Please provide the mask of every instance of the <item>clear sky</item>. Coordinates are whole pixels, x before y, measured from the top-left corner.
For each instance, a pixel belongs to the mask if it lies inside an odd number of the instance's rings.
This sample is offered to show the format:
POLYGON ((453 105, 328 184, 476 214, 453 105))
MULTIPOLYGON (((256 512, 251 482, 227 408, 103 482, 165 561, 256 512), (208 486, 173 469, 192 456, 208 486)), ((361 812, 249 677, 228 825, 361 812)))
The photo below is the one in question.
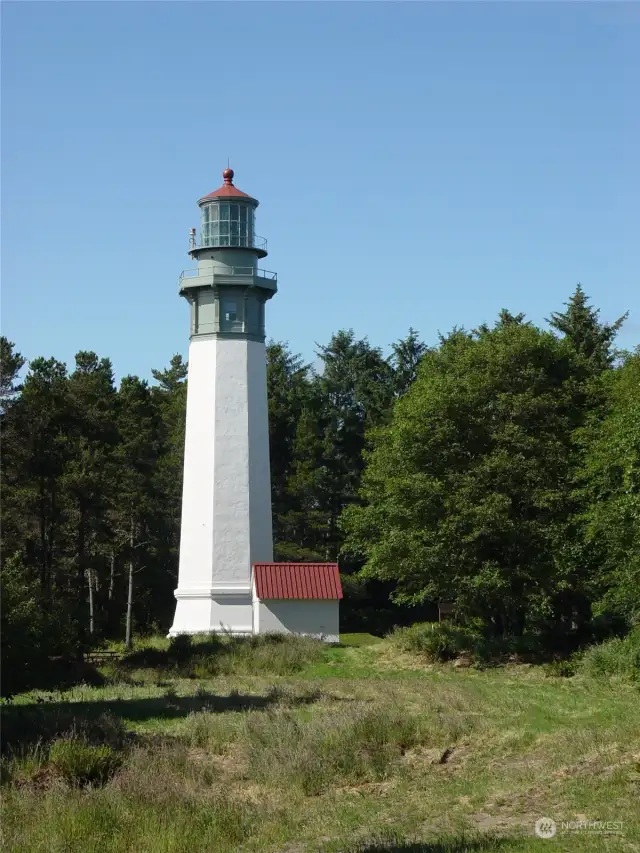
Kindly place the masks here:
POLYGON ((267 308, 268 336, 285 341, 312 362, 316 343, 325 343, 339 328, 349 328, 385 349, 413 325, 429 343, 456 325, 472 328, 506 307, 539 323, 566 300, 579 280, 608 321, 629 309, 632 315, 618 343, 630 347, 640 342, 640 99, 640 3, 199 2, 3 2, 2 330, 29 359, 43 354, 71 362, 76 351, 87 348, 112 359, 117 377, 132 373, 148 378, 177 352, 188 355, 188 307, 177 293, 179 273, 192 265, 187 255, 189 227, 199 225, 198 198, 218 187, 229 156, 238 187, 260 199, 256 230, 269 239, 270 254, 260 265, 279 273, 279 292, 267 308))

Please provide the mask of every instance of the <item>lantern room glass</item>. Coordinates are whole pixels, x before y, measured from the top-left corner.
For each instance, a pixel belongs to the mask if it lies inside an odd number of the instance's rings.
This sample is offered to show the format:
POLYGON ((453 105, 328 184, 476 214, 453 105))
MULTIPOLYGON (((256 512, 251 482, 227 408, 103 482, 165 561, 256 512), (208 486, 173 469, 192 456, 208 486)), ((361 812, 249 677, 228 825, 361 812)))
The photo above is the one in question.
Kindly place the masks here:
POLYGON ((230 203, 223 202, 205 205, 202 209, 201 237, 200 244, 201 248, 212 247, 252 247, 254 230, 254 209, 246 204, 230 203))

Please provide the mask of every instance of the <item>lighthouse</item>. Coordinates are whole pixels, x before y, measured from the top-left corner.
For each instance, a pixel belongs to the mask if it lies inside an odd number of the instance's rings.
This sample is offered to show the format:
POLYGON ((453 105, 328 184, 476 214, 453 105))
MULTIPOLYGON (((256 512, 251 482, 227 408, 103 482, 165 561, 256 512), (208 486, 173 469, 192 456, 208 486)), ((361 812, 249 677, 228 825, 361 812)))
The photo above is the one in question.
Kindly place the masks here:
POLYGON ((265 336, 265 304, 277 291, 277 274, 260 269, 257 263, 267 256, 266 241, 255 234, 255 213, 259 201, 234 186, 234 171, 228 168, 223 171, 223 186, 198 200, 201 216, 199 246, 192 229, 189 252, 197 267, 182 272, 178 288, 190 307, 190 334, 182 512, 176 612, 170 635, 219 632, 253 633, 252 566, 273 561, 265 336))

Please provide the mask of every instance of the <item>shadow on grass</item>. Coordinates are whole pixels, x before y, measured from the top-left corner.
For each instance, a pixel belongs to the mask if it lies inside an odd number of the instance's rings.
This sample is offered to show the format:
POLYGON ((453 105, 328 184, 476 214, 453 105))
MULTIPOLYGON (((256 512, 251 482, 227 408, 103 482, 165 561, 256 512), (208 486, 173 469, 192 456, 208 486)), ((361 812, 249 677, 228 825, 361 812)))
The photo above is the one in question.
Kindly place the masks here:
MULTIPOLYGON (((281 701, 281 696, 276 691, 267 695, 245 695, 234 692, 225 697, 203 692, 195 696, 180 697, 169 691, 165 696, 149 698, 79 701, 75 702, 45 701, 29 705, 5 705, 2 709, 2 726, 0 744, 2 751, 23 749, 40 741, 47 741, 70 730, 96 721, 108 716, 130 723, 151 720, 172 720, 186 717, 191 713, 204 711, 214 713, 234 711, 265 710, 281 701)), ((288 699, 289 705, 305 705, 317 701, 321 696, 312 695, 288 699)))
POLYGON ((295 638, 281 634, 268 634, 248 636, 241 636, 210 634, 212 635, 182 635, 172 638, 167 648, 147 647, 130 652, 121 657, 118 666, 125 669, 178 667, 187 665, 195 660, 200 661, 205 658, 211 659, 228 656, 239 650, 255 649, 259 647, 276 647, 290 645, 295 642, 295 638))
POLYGON ((228 635, 181 635, 172 639, 167 648, 145 647, 129 653, 118 660, 115 669, 115 676, 140 669, 152 669, 162 676, 189 678, 206 678, 224 674, 263 674, 267 672, 280 675, 292 674, 321 659, 325 655, 326 645, 309 637, 287 634, 262 634, 252 636, 236 637, 228 635))
POLYGON ((347 853, 499 853, 499 851, 524 851, 530 849, 530 839, 504 839, 493 837, 489 837, 477 839, 467 839, 461 838, 444 841, 424 842, 385 841, 369 843, 349 849, 347 853))
MULTIPOLYGON (((277 658, 279 652, 287 653, 285 646, 296 646, 296 640, 282 635, 258 635, 251 637, 181 636, 174 638, 166 648, 145 647, 120 655, 109 656, 88 652, 88 659, 80 660, 70 657, 54 657, 42 660, 37 666, 25 664, 18 672, 2 671, 2 696, 10 701, 17 694, 31 690, 62 691, 81 685, 97 687, 118 682, 140 687, 142 683, 133 679, 131 673, 143 669, 154 669, 161 679, 179 677, 189 678, 206 677, 218 674, 221 664, 238 653, 251 654, 260 647, 263 653, 268 650, 277 658)), ((294 656, 292 666, 294 670, 302 668, 306 657, 302 655, 297 663, 294 656)))
POLYGON ((25 667, 20 673, 3 672, 3 697, 8 698, 15 694, 29 690, 64 690, 82 684, 95 687, 103 686, 107 680, 99 671, 93 663, 62 657, 53 657, 42 661, 39 666, 25 667), (10 685, 10 690, 5 690, 4 685, 10 685))

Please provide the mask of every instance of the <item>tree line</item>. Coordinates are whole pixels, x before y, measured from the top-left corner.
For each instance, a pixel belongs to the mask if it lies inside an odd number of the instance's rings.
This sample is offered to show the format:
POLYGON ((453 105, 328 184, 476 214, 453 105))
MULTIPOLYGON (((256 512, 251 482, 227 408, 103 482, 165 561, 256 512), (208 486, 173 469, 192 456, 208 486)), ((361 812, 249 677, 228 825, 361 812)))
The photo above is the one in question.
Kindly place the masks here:
MULTIPOLYGON (((275 559, 340 561, 346 595, 342 610, 345 626, 377 631, 418 618, 433 618, 439 600, 453 601, 457 617, 497 636, 534 637, 537 642, 559 648, 600 631, 622 630, 640 618, 640 352, 617 353, 614 340, 626 317, 604 324, 579 285, 561 312, 552 313, 546 330, 503 310, 493 326, 454 330, 428 347, 413 329, 384 356, 381 349, 343 329, 317 350, 323 368, 317 372, 283 342, 266 346, 275 559)), ((129 375, 116 386, 111 362, 91 352, 78 352, 72 371, 54 358, 34 358, 21 382, 25 361, 11 341, 1 338, 3 654, 7 661, 26 661, 44 649, 50 654, 81 650, 106 638, 130 638, 134 632, 165 631, 171 623, 177 579, 187 367, 178 354, 164 370, 152 370, 153 382, 129 375)))

